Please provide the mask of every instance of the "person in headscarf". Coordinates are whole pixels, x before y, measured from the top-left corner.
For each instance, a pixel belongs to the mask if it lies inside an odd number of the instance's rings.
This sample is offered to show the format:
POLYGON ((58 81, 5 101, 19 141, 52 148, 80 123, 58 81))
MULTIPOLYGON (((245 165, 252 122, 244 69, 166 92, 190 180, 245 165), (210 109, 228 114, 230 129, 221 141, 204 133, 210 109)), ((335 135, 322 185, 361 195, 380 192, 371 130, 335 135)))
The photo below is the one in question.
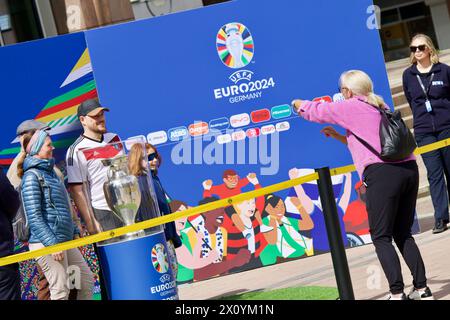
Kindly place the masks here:
MULTIPOLYGON (((19 160, 17 168, 18 176, 22 179, 21 186, 21 193, 24 211, 27 217, 30 231, 29 247, 31 251, 71 240, 79 236, 80 232, 73 222, 65 187, 54 171, 53 144, 46 130, 37 130, 33 134, 29 133, 23 136, 23 147, 25 151, 19 160)), ((92 300, 93 276, 91 271, 79 250, 75 248, 63 252, 59 252, 36 258, 36 261, 43 271, 49 283, 51 300, 68 300, 70 289, 68 283, 68 269, 76 267, 73 271, 79 271, 73 282, 78 291, 78 300, 92 300)))

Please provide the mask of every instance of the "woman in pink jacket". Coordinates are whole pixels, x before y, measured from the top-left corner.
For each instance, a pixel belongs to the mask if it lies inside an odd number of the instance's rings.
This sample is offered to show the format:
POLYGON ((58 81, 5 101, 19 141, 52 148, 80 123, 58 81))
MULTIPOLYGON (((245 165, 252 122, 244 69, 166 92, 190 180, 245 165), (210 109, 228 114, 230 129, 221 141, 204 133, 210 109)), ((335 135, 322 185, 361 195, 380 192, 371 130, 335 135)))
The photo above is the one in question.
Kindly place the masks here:
POLYGON ((322 131, 326 136, 335 138, 348 146, 358 173, 366 186, 367 206, 370 231, 377 255, 389 283, 390 291, 388 298, 392 300, 421 299, 433 299, 432 293, 428 287, 423 260, 411 232, 412 228, 417 197, 419 179, 418 168, 413 154, 401 161, 388 163, 382 160, 359 141, 355 135, 373 147, 377 152, 381 152, 381 144, 379 134, 381 115, 377 108, 388 108, 381 97, 373 93, 373 83, 367 74, 358 70, 343 72, 340 79, 340 90, 346 100, 339 102, 314 102, 298 100, 293 100, 293 107, 302 118, 311 122, 336 124, 346 129, 346 135, 341 135, 333 127, 326 127, 322 131), (404 286, 399 258, 392 243, 393 238, 413 276, 413 288, 408 297, 404 294, 404 286))

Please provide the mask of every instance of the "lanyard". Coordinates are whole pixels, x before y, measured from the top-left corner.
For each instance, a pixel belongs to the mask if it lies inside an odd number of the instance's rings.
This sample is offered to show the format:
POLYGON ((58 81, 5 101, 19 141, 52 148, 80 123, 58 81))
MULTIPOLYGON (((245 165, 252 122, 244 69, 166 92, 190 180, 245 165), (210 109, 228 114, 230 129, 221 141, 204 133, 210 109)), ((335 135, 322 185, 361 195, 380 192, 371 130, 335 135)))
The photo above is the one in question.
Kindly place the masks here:
POLYGON ((434 76, 434 73, 432 73, 429 84, 427 89, 425 89, 425 87, 420 76, 418 75, 416 75, 420 85, 427 100, 429 100, 428 95, 428 93, 431 87, 434 76))

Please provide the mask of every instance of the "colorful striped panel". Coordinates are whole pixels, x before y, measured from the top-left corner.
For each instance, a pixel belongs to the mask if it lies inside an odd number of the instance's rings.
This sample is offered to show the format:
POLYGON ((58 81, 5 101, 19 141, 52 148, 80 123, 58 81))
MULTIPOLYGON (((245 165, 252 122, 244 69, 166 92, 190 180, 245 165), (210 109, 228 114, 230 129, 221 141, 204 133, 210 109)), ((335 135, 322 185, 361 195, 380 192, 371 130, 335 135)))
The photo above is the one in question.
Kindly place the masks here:
POLYGON ((88 99, 91 99, 97 97, 97 91, 98 90, 94 89, 90 91, 72 99, 50 108, 41 111, 36 117, 36 119, 39 119, 58 112, 62 111, 75 105, 78 105, 84 101, 88 99))
POLYGON ((16 154, 20 152, 20 146, 18 147, 11 148, 5 149, 4 149, 0 152, 0 156, 16 154))
POLYGON ((78 105, 76 105, 70 108, 69 108, 57 113, 49 115, 49 116, 41 118, 38 118, 39 121, 47 123, 53 120, 58 120, 67 116, 76 114, 77 112, 78 105))
POLYGON ((80 69, 86 65, 91 63, 91 61, 88 49, 86 48, 83 53, 79 60, 71 72, 71 73, 79 69, 80 69))
POLYGON ((95 80, 92 80, 81 86, 80 87, 70 91, 49 101, 45 107, 42 109, 45 110, 61 104, 65 102, 73 99, 90 91, 91 91, 96 88, 95 80))
POLYGON ((61 88, 75 81, 92 72, 92 68, 91 61, 88 49, 86 48, 77 63, 72 70, 63 83, 60 87, 61 88))
POLYGON ((10 158, 12 159, 0 159, 0 166, 10 166, 12 163, 14 159, 15 158, 10 158))

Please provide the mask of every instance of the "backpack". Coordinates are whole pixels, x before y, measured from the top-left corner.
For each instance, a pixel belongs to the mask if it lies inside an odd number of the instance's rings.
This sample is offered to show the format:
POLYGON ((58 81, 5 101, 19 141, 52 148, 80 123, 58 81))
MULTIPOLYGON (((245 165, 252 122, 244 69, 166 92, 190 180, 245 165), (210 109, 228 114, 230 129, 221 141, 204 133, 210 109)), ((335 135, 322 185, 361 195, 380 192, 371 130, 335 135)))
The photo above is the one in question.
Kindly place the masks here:
MULTIPOLYGON (((21 242, 28 242, 30 235, 30 231, 26 214, 23 207, 23 203, 21 193, 21 183, 16 189, 19 195, 20 202, 20 206, 15 216, 12 221, 13 232, 15 239, 21 242)), ((29 169, 28 171, 33 173, 38 178, 42 193, 45 186, 45 182, 43 177, 37 170, 33 169, 29 169)))
POLYGON ((366 102, 366 103, 375 108, 381 113, 381 120, 379 129, 379 133, 381 145, 381 153, 377 152, 372 146, 352 132, 355 137, 365 146, 382 160, 388 162, 393 162, 403 160, 410 156, 416 148, 417 145, 413 135, 404 122, 399 111, 397 110, 393 112, 385 109, 374 106, 366 102))

